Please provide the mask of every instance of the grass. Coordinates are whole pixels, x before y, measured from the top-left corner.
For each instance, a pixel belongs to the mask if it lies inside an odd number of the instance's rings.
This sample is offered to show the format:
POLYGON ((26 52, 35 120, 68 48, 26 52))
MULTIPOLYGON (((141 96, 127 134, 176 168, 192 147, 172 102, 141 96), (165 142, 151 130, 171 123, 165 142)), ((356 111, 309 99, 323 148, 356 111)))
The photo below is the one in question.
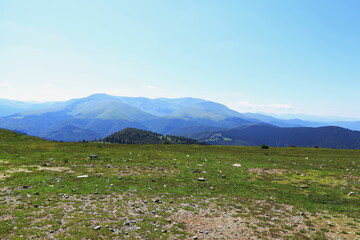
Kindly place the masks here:
POLYGON ((359 174, 360 150, 341 150, 306 148, 274 148, 183 145, 124 145, 93 143, 54 143, 0 129, 0 239, 27 239, 31 238, 80 239, 190 239, 194 236, 204 239, 212 239, 220 237, 227 239, 241 239, 251 236, 263 239, 359 239, 360 213, 359 174), (96 154, 97 158, 90 159, 89 154, 96 154), (206 181, 197 181, 201 176, 206 181), (231 166, 237 163, 242 167, 231 166), (78 178, 84 174, 89 177, 78 178))

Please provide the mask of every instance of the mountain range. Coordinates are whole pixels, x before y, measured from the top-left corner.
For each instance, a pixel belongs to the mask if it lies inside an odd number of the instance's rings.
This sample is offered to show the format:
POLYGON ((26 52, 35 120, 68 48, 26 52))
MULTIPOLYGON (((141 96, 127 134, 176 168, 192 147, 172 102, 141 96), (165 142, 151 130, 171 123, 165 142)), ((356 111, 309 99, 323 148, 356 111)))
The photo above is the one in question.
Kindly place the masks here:
MULTIPOLYGON (((194 138, 198 140, 216 144, 239 145, 251 145, 266 144, 264 139, 265 133, 282 133, 278 136, 284 141, 268 145, 285 146, 293 145, 291 138, 283 137, 288 134, 292 134, 296 138, 308 138, 308 136, 299 137, 295 133, 310 130, 309 135, 318 134, 322 132, 335 132, 330 128, 320 128, 326 126, 344 127, 353 130, 360 130, 360 122, 319 122, 305 121, 298 119, 285 120, 262 114, 236 112, 221 104, 196 98, 182 98, 174 99, 162 98, 152 99, 141 97, 121 97, 102 94, 96 94, 86 97, 62 102, 32 103, 0 99, 0 128, 8 129, 51 140, 62 141, 75 141, 101 139, 128 127, 151 131, 165 135, 175 135, 194 138), (243 131, 254 131, 251 135, 259 140, 246 140, 238 141, 229 131, 239 135, 243 131), (232 141, 223 141, 219 139, 215 141, 204 141, 210 139, 214 139, 211 134, 231 135, 232 141)), ((351 145, 341 143, 323 145, 325 147, 358 148, 351 145)), ((315 141, 313 145, 321 145, 315 141)), ((347 131, 354 132, 346 129, 340 130, 347 131)), ((305 144, 296 144, 302 146, 305 144)))

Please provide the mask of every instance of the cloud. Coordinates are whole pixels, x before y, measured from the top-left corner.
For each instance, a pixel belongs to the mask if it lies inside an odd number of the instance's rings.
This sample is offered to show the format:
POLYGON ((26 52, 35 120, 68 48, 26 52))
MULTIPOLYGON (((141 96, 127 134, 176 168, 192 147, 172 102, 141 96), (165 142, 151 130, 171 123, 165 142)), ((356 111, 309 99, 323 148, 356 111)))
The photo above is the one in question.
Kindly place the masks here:
POLYGON ((245 101, 242 101, 231 104, 229 104, 231 108, 236 110, 240 112, 261 112, 278 113, 282 113, 286 112, 286 113, 290 112, 295 109, 295 107, 288 104, 279 103, 267 104, 256 104, 245 101))
POLYGON ((9 88, 10 86, 10 84, 6 82, 2 83, 0 83, 0 88, 9 88))

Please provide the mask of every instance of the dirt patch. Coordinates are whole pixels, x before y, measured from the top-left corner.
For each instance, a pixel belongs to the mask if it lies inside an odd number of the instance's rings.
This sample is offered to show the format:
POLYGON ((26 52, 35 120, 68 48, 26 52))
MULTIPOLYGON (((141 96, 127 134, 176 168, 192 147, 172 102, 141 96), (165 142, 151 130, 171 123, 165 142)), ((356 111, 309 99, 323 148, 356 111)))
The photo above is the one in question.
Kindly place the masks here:
POLYGON ((200 239, 260 239, 254 235, 253 231, 246 226, 241 218, 236 217, 222 213, 217 216, 210 216, 206 213, 207 210, 200 211, 200 213, 196 214, 194 212, 188 211, 181 209, 170 217, 172 221, 186 224, 186 230, 194 235, 200 239))
POLYGON ((251 168, 249 169, 248 170, 248 171, 253 173, 260 174, 284 174, 282 173, 289 171, 286 169, 277 169, 261 168, 251 168))
POLYGON ((13 168, 13 169, 6 170, 7 173, 11 173, 24 172, 29 173, 34 172, 28 169, 23 168, 19 168, 17 169, 13 168))
POLYGON ((70 170, 70 168, 66 167, 47 167, 37 166, 39 171, 44 170, 53 171, 60 172, 70 170))
POLYGON ((7 174, 0 173, 0 180, 6 179, 4 178, 11 176, 9 175, 5 175, 7 174))
POLYGON ((360 177, 352 175, 345 175, 344 178, 348 180, 351 180, 360 181, 360 177))

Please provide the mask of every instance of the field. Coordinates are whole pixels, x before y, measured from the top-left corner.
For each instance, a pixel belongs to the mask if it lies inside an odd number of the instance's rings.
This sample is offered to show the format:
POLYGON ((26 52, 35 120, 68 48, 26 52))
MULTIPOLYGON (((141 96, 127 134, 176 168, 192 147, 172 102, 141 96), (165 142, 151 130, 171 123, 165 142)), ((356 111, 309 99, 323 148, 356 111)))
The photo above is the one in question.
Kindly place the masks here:
POLYGON ((97 143, 70 143, 50 142, 0 129, 0 239, 276 239, 360 239, 360 150, 338 150, 314 148, 277 148, 208 146, 190 145, 124 145, 97 143))

